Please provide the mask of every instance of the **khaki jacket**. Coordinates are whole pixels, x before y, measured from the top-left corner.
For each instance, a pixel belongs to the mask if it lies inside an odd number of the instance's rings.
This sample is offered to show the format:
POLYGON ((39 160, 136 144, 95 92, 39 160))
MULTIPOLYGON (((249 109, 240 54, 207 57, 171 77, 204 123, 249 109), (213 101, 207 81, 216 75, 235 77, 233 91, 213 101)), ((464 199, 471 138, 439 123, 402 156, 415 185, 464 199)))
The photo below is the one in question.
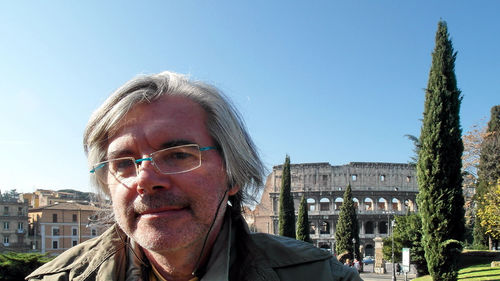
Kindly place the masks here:
MULTIPOLYGON (((259 233, 250 233, 245 222, 238 214, 233 220, 235 242, 231 248, 231 259, 235 259, 231 266, 228 280, 269 281, 284 280, 288 281, 311 280, 361 280, 358 274, 354 269, 344 266, 329 253, 319 249, 307 243, 279 236, 259 233)), ((148 280, 149 264, 137 264, 131 267, 130 263, 138 263, 131 256, 128 243, 125 234, 115 225, 98 237, 89 240, 66 251, 50 262, 31 273, 26 279, 31 280, 57 281, 70 280, 78 281, 97 280, 148 280)))

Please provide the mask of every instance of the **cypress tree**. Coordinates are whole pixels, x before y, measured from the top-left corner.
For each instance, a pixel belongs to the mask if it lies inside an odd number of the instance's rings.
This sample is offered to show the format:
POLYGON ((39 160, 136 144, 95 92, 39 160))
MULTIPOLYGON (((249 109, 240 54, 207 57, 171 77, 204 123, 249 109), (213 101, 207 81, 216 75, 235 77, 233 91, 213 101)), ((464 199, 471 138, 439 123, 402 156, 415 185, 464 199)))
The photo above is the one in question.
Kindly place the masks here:
POLYGON ((294 203, 291 191, 290 161, 289 155, 286 155, 285 164, 284 162, 281 183, 281 188, 279 200, 279 235, 286 236, 286 237, 295 238, 295 216, 294 203))
POLYGON ((459 112, 461 101, 461 93, 457 86, 456 77, 454 71, 456 56, 448 33, 446 21, 439 21, 435 41, 435 48, 432 54, 432 61, 426 93, 423 121, 420 137, 421 148, 418 155, 417 172, 419 191, 417 198, 422 219, 423 243, 429 272, 434 280, 457 280, 457 258, 462 246, 459 241, 463 240, 465 231, 464 218, 464 199, 462 193, 461 159, 463 148, 459 116, 459 112))
POLYGON ((312 243, 312 241, 310 237, 309 228, 308 211, 307 207, 307 203, 305 198, 304 195, 301 199, 299 207, 297 223, 296 239, 298 240, 305 241, 311 243, 312 243))
MULTIPOLYGON (((491 108, 491 115, 483 141, 481 145, 480 159, 478 169, 478 182, 476 189, 475 199, 478 210, 482 210, 484 212, 487 207, 486 199, 494 195, 494 190, 498 180, 500 177, 500 105, 496 105, 491 108)), ((475 222, 475 231, 474 242, 476 247, 480 247, 488 244, 488 236, 485 232, 487 231, 488 227, 481 225, 481 217, 476 215, 475 222)))
POLYGON ((360 259, 359 246, 359 229, 354 201, 352 199, 352 194, 351 185, 349 184, 344 192, 343 198, 343 202, 341 207, 335 233, 336 247, 336 252, 340 255, 346 253, 348 258, 354 258, 360 259))

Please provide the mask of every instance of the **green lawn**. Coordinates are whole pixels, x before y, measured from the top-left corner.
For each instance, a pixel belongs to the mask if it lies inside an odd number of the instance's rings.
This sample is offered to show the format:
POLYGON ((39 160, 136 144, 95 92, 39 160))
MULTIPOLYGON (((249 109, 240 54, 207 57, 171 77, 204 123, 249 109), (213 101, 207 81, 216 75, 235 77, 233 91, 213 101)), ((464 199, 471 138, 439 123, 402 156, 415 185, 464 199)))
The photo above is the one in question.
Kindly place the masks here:
MULTIPOLYGON (((500 259, 500 255, 498 252, 466 250, 461 255, 459 260, 459 264, 461 268, 459 271, 458 280, 470 281, 483 280, 500 280, 500 267, 491 267, 491 261, 498 260, 500 259)), ((419 281, 432 281, 432 278, 428 275, 414 279, 412 280, 419 281)))
POLYGON ((465 268, 461 269, 459 272, 458 280, 500 280, 500 267, 492 267, 488 264, 484 265, 476 266, 472 266, 465 268))
MULTIPOLYGON (((481 265, 475 265, 464 268, 459 270, 458 280, 474 281, 479 280, 500 280, 500 267, 492 267, 488 264, 483 264, 481 265)), ((432 278, 428 275, 414 279, 412 280, 419 281, 432 281, 432 278)))

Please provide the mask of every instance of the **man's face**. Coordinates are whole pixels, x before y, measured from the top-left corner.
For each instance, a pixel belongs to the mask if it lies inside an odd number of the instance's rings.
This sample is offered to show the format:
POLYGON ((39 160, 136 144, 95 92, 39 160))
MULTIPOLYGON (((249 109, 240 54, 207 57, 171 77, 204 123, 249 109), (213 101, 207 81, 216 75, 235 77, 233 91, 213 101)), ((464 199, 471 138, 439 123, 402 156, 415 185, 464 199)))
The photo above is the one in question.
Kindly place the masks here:
MULTIPOLYGON (((113 204, 113 209, 117 222, 122 229, 143 248, 154 251, 172 251, 189 247, 202 242, 214 217, 219 202, 228 188, 224 164, 219 151, 213 150, 201 151, 202 163, 201 167, 185 173, 166 175, 161 173, 148 161, 141 162, 136 180, 129 184, 110 184, 109 188, 113 204)), ((151 152, 177 145, 189 143, 197 144, 201 147, 216 146, 205 125, 206 118, 204 110, 197 104, 184 97, 165 96, 150 104, 136 105, 117 126, 118 130, 108 142, 108 159, 122 157, 146 158, 151 152)), ((237 188, 228 190, 228 195, 235 195, 237 188)), ((219 215, 219 220, 226 207, 223 202, 219 215)))

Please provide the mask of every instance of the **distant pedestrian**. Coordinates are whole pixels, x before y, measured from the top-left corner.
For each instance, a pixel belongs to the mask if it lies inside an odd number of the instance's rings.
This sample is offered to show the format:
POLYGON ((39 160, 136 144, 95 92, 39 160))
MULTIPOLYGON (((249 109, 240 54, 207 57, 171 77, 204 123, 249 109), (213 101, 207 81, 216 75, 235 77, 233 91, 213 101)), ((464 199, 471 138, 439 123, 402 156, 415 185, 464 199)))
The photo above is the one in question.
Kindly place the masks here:
POLYGON ((401 266, 398 262, 396 265, 396 269, 397 275, 400 275, 401 271, 401 266))
POLYGON ((354 259, 354 266, 358 272, 361 272, 361 265, 358 259, 354 259))

